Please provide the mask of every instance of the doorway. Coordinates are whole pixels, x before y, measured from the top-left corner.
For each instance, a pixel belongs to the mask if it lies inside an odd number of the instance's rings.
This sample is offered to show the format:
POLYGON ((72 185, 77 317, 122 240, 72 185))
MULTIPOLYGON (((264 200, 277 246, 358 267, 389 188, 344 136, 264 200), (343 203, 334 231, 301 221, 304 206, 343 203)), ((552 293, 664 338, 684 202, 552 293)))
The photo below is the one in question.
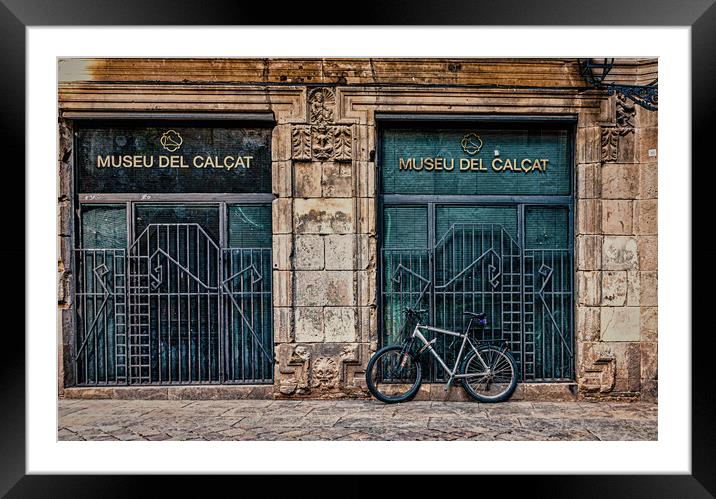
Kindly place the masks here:
POLYGON ((79 385, 154 384, 271 383, 273 379, 273 360, 271 260, 271 203, 219 202, 177 202, 85 203, 79 209, 79 247, 76 251, 77 377, 79 385))

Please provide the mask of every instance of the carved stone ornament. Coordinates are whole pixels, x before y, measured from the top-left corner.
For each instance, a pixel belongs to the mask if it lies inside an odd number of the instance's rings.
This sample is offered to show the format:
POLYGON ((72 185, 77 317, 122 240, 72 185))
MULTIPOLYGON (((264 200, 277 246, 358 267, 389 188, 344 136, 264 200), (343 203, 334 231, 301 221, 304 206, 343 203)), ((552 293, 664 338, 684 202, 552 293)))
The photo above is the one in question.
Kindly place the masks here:
POLYGON ((312 377, 312 386, 327 389, 335 387, 337 385, 339 372, 337 363, 334 359, 327 357, 318 357, 313 364, 311 373, 312 377))
POLYGON ((609 393, 614 389, 616 381, 616 362, 615 358, 611 356, 601 357, 594 361, 592 367, 585 368, 582 389, 586 392, 596 393, 595 392, 604 394, 609 393))
POLYGON ((310 393, 310 389, 308 381, 308 373, 310 361, 310 353, 306 347, 302 345, 297 345, 288 357, 285 363, 285 367, 281 368, 281 373, 288 376, 282 377, 279 388, 280 394, 287 395, 297 394, 304 395, 310 393))
POLYGON ((634 103, 630 102, 622 93, 617 92, 615 106, 616 110, 615 115, 614 125, 603 126, 601 133, 601 158, 602 162, 616 162, 618 157, 619 144, 620 138, 634 132, 635 128, 634 119, 636 115, 636 109, 634 103))
POLYGON ((308 115, 310 124, 323 125, 333 122, 334 110, 336 100, 334 90, 327 88, 315 88, 310 91, 308 95, 308 115))
POLYGON ((625 135, 628 133, 633 133, 634 131, 635 124, 633 120, 636 114, 636 109, 634 103, 628 101, 624 95, 620 93, 616 93, 616 124, 620 131, 621 135, 625 135))
POLYGON ((304 160, 308 161, 312 159, 311 144, 311 127, 308 125, 299 125, 292 128, 292 157, 296 160, 304 160))
POLYGON ((310 91, 308 95, 308 125, 295 125, 292 130, 292 159, 303 161, 327 161, 348 162, 352 161, 352 128, 348 125, 337 125, 331 124, 334 120, 336 98, 333 90, 326 88, 317 88, 310 91))
POLYGON ((616 127, 603 127, 601 131, 601 162, 616 162, 617 160, 619 139, 620 134, 616 127))

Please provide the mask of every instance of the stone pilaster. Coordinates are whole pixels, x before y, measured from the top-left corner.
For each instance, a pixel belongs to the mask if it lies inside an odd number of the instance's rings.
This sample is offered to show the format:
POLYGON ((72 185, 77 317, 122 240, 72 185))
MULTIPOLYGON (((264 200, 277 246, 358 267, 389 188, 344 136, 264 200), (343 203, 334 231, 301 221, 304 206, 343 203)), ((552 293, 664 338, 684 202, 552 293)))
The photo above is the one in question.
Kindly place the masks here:
POLYGON ((608 101, 612 111, 610 120, 601 124, 598 165, 586 164, 592 146, 586 133, 582 133, 584 144, 576 144, 586 163, 577 165, 577 240, 575 253, 578 289, 576 319, 578 354, 578 380, 581 395, 589 397, 630 397, 655 398, 657 390, 656 350, 657 328, 657 155, 656 133, 657 113, 640 108, 618 93, 608 101))
MULTIPOLYGON (((280 397, 308 396, 313 397, 362 396, 366 394, 362 381, 362 373, 368 359, 371 339, 363 330, 375 322, 375 302, 366 297, 375 297, 375 257, 374 234, 365 230, 376 225, 370 218, 376 215, 365 202, 375 202, 373 163, 358 160, 359 143, 366 142, 365 134, 373 129, 341 121, 336 104, 336 89, 316 88, 306 92, 306 123, 294 123, 289 130, 292 184, 290 218, 292 237, 291 267, 292 277, 293 334, 284 336, 285 340, 277 348, 277 372, 276 395, 280 397)), ((284 223, 284 215, 278 214, 279 228, 284 223)))
POLYGON ((60 327, 58 333, 58 389, 60 396, 63 396, 64 388, 75 384, 74 365, 75 335, 65 333, 74 330, 74 302, 73 245, 72 241, 73 223, 72 208, 73 202, 72 190, 73 180, 73 133, 72 123, 64 119, 59 121, 58 148, 58 193, 57 232, 59 253, 57 263, 57 277, 58 311, 60 327))

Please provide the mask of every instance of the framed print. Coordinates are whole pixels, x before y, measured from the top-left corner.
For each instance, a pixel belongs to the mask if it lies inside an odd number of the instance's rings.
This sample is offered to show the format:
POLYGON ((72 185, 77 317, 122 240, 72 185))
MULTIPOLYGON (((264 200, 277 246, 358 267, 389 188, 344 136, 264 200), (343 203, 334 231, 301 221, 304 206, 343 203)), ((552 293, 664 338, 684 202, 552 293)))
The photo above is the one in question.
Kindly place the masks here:
MULTIPOLYGON (((262 20, 260 8, 152 4, 141 12, 74 2, 45 11, 7 1, 3 17, 9 42, 5 127, 17 147, 25 123, 27 148, 7 153, 13 164, 27 164, 26 337, 3 361, 8 404, 3 468, 9 497, 37 496, 50 487, 58 497, 102 493, 97 479, 51 475, 139 473, 432 473, 571 474, 515 482, 570 497, 602 488, 617 497, 656 496, 708 497, 713 490, 713 438, 705 346, 691 332, 691 306, 708 296, 689 292, 692 261, 688 223, 709 210, 689 210, 691 164, 705 154, 702 126, 709 117, 714 6, 693 2, 673 13, 661 3, 637 12, 545 2, 515 18, 470 4, 458 12, 427 5, 423 15, 478 27, 237 27, 225 23, 262 20)), ((386 7, 377 20, 368 8, 353 21, 423 23, 425 18, 386 7)), ((144 494, 134 477, 115 477, 108 486, 144 494)), ((7 258, 21 258, 13 238, 18 217, 9 217, 7 258)))

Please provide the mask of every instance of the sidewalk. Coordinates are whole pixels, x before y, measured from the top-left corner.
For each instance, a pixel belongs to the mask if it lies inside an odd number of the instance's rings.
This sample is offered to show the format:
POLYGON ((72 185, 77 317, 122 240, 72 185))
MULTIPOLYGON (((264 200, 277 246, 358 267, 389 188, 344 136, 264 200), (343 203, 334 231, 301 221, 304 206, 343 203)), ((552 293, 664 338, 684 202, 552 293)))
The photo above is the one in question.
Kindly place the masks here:
POLYGON ((219 401, 71 400, 59 400, 58 440, 657 440, 657 405, 649 403, 606 402, 509 402, 498 404, 481 404, 473 402, 428 402, 414 401, 402 404, 386 405, 376 401, 354 401, 223 400, 219 401))

